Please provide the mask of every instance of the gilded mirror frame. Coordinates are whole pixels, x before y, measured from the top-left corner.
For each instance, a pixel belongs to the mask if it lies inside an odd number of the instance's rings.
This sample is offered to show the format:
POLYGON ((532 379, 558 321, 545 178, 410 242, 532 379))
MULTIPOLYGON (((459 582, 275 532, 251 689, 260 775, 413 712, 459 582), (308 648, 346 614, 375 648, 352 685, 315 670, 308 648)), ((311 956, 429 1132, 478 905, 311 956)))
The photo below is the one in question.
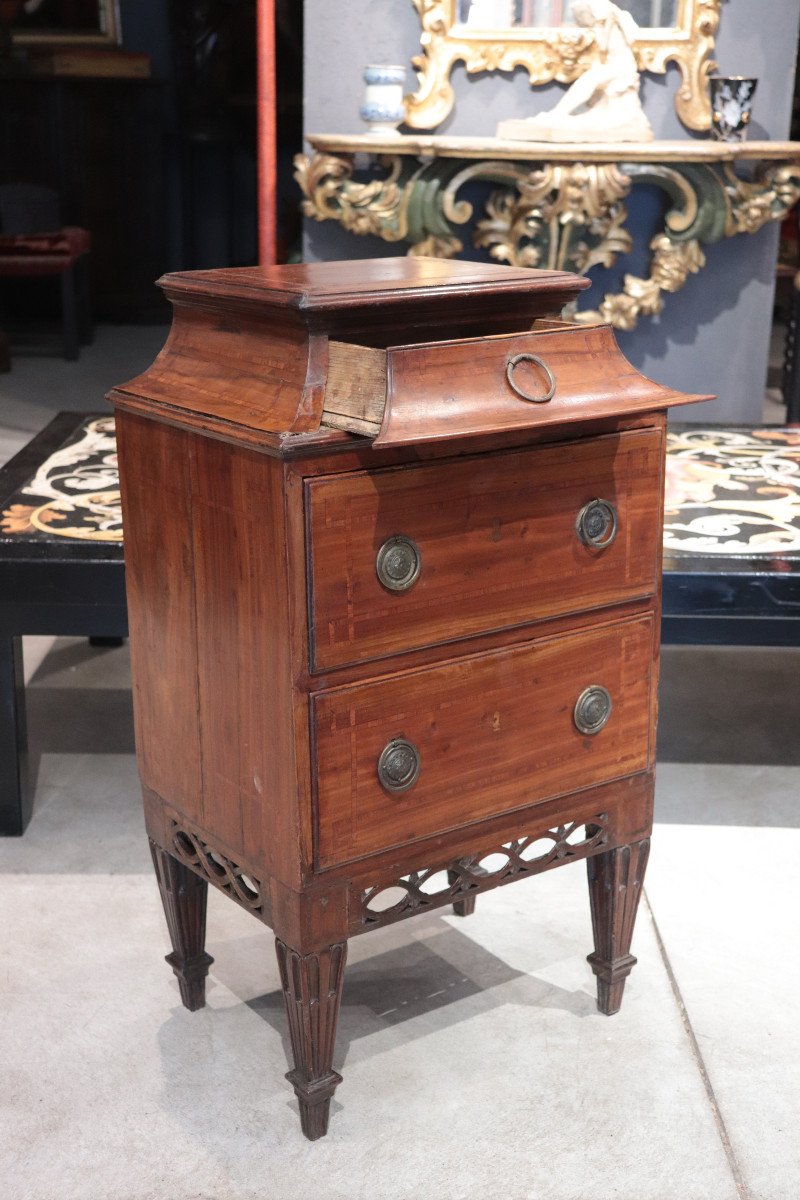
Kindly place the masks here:
MULTIPOLYGON (((579 27, 535 28, 517 31, 468 29, 457 22, 457 0, 412 0, 422 23, 421 54, 411 60, 418 74, 418 89, 406 97, 406 124, 413 128, 434 129, 451 113, 456 97, 449 77, 455 64, 462 62, 468 73, 511 71, 518 65, 527 69, 532 87, 552 81, 571 83, 596 59, 593 32, 579 27)), ((678 65, 681 75, 675 101, 678 117, 691 130, 708 130, 712 122, 707 80, 716 65, 712 60, 722 0, 680 0, 676 27, 644 30, 634 46, 640 70, 663 74, 671 61, 678 65)))

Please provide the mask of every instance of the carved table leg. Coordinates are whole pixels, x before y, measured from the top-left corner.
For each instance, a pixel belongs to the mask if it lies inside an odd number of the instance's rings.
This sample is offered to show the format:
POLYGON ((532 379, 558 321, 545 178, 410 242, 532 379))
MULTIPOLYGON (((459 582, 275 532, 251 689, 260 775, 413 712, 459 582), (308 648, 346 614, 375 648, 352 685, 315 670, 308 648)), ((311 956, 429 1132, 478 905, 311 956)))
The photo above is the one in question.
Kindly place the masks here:
POLYGON ((205 1006, 205 980, 213 958, 205 953, 206 913, 208 884, 177 859, 151 841, 151 852, 173 950, 166 958, 178 979, 182 1003, 192 1012, 205 1006))
MULTIPOLYGON (((476 897, 473 895, 453 902, 453 910, 455 915, 462 917, 466 917, 473 914, 475 910, 476 897)), ((461 877, 457 871, 448 870, 448 881, 451 885, 459 881, 461 877)))
POLYGON ((0 835, 22 835, 32 813, 33 791, 29 777, 23 658, 21 637, 4 634, 0 638, 0 835))
POLYGON ((302 1131, 312 1141, 325 1135, 328 1127, 330 1101, 342 1077, 331 1069, 341 997, 347 951, 347 942, 337 943, 326 949, 303 955, 276 938, 276 948, 289 1025, 295 1068, 285 1076, 292 1083, 299 1102, 302 1131))
POLYGON ((631 845, 619 847, 588 859, 587 863, 595 952, 587 957, 597 980, 599 1010, 607 1015, 615 1014, 620 1008, 626 979, 637 960, 629 952, 650 846, 649 838, 631 845))

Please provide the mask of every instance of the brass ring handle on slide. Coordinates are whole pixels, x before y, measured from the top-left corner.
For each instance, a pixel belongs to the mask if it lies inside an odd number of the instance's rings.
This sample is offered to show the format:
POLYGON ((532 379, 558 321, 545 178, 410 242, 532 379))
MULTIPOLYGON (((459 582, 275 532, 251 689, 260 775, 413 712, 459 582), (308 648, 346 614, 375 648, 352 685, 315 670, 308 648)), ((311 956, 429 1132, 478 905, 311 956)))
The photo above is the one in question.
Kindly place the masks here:
POLYGON ((547 403, 553 398, 556 388, 556 381, 553 373, 543 359, 536 355, 528 353, 520 353, 510 358, 507 363, 506 370, 506 375, 509 386, 521 399, 534 403, 547 403), (549 385, 546 393, 541 395, 535 395, 528 392, 515 381, 515 369, 523 362, 530 363, 539 368, 545 375, 549 385))

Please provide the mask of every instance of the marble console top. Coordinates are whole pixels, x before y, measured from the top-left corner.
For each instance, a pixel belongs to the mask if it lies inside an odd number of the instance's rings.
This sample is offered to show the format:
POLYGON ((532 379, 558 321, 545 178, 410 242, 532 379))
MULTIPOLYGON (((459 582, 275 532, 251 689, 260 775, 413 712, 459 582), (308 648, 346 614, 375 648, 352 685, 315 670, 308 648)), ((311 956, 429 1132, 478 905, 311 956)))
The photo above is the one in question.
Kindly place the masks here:
POLYGON ((738 161, 800 161, 800 142, 784 141, 762 141, 728 142, 691 138, 640 143, 582 143, 560 144, 501 139, 494 137, 477 138, 430 135, 404 135, 381 137, 369 134, 313 134, 307 134, 307 140, 315 150, 328 153, 369 153, 416 156, 421 158, 504 159, 541 161, 622 162, 660 163, 673 162, 731 163, 738 161))

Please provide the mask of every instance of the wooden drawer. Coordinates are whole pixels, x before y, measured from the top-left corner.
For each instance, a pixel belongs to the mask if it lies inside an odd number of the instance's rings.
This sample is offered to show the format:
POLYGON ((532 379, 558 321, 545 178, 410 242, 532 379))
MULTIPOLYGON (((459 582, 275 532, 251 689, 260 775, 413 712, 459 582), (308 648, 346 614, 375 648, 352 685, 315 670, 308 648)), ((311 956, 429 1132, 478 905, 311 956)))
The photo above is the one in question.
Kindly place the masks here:
POLYGON ((650 742, 654 721, 654 617, 644 616, 475 656, 373 682, 319 693, 311 700, 318 783, 316 849, 318 866, 324 868, 539 801, 646 769, 652 755, 650 742), (378 780, 378 763, 387 744, 402 739, 412 744, 419 753, 419 776, 409 790, 391 795, 378 780), (608 690, 614 708, 601 731, 587 736, 575 724, 575 704, 587 688, 598 685, 608 690))
POLYGON ((310 547, 311 669, 318 671, 566 613, 604 606, 652 593, 656 585, 659 539, 662 438, 659 429, 650 429, 473 459, 317 479, 307 483, 306 507, 310 547), (381 547, 397 536, 411 539, 419 550, 420 570, 415 582, 405 591, 390 591, 378 578, 376 563, 381 547), (584 545, 575 528, 581 508, 598 497, 615 505, 619 525, 613 542, 604 548, 584 545))

